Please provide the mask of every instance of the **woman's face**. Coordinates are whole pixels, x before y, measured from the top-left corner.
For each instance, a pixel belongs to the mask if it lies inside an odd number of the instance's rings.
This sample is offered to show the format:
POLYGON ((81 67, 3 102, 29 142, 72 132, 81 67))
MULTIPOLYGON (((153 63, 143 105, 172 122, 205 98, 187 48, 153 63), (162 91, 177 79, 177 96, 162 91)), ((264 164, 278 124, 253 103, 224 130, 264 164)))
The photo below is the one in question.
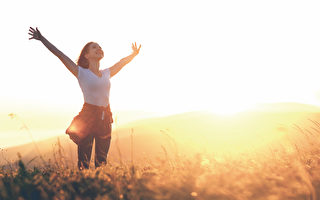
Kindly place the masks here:
POLYGON ((100 44, 94 43, 93 43, 89 46, 87 54, 85 56, 88 60, 95 59, 100 60, 104 57, 104 53, 102 49, 99 45, 100 44))

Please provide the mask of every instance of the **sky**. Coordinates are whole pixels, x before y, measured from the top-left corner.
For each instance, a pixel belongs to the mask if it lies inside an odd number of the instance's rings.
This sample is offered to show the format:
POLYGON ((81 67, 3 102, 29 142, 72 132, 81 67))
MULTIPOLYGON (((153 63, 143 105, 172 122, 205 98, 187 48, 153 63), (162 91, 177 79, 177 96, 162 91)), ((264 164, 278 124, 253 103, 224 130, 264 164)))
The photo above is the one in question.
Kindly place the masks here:
POLYGON ((38 41, 29 39, 28 30, 30 26, 37 27, 48 40, 73 60, 76 61, 83 46, 90 41, 95 41, 103 48, 105 56, 101 61, 101 69, 107 68, 131 53, 131 43, 136 42, 142 45, 139 55, 116 75, 111 80, 110 104, 113 110, 136 110, 169 114, 199 110, 205 110, 216 113, 231 113, 243 110, 260 103, 287 102, 296 102, 320 106, 320 83, 319 79, 320 55, 320 1, 272 0, 265 1, 249 0, 239 1, 233 0, 215 1, 193 0, 176 1, 170 0, 152 1, 148 0, 126 1, 122 0, 112 1, 85 1, 73 0, 39 1, 35 0, 25 1, 12 0, 0 2, 1 33, 0 42, 1 69, 0 78, 1 91, 0 96, 0 108, 3 113, 31 111, 62 112, 78 112, 83 102, 82 94, 76 78, 67 70, 65 66, 38 41))

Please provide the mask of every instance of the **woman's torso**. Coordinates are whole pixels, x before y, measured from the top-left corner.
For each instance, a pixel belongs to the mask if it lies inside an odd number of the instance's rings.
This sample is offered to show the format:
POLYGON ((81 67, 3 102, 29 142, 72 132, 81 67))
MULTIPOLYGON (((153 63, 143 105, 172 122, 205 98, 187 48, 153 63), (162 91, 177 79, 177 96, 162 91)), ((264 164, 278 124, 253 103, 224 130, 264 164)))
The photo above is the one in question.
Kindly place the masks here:
POLYGON ((78 69, 78 74, 77 78, 84 97, 84 102, 87 103, 98 106, 102 106, 107 107, 109 104, 110 82, 110 73, 109 68, 100 71, 102 75, 101 77, 100 77, 95 74, 89 69, 83 68, 79 66, 78 69))

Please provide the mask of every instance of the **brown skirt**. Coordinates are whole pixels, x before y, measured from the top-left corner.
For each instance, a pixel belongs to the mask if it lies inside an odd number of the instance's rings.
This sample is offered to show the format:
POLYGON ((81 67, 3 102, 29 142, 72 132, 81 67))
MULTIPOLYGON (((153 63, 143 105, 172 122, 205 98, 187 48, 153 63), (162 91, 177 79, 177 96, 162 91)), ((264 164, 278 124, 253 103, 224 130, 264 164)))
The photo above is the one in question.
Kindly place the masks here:
POLYGON ((82 140, 91 134, 98 137, 104 138, 111 137, 110 126, 113 121, 112 114, 110 110, 110 106, 106 107, 98 106, 86 103, 84 103, 82 109, 77 116, 75 116, 69 126, 66 130, 66 134, 68 134, 71 140, 77 144, 80 144, 82 140))

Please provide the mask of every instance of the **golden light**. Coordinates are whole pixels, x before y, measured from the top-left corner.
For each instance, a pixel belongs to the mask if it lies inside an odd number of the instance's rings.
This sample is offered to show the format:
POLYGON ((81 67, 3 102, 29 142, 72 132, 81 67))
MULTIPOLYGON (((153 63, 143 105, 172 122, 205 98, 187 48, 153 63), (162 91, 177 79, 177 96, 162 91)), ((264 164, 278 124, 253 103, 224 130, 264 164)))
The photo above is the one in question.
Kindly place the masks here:
MULTIPOLYGON (((213 114, 215 114, 223 116, 231 116, 242 112, 247 111, 253 108, 254 108, 255 104, 244 103, 236 100, 234 100, 234 102, 227 101, 225 102, 220 102, 216 104, 208 105, 207 111, 213 114)), ((229 99, 232 97, 228 98, 229 99)), ((248 102, 250 102, 249 100, 248 102)))

